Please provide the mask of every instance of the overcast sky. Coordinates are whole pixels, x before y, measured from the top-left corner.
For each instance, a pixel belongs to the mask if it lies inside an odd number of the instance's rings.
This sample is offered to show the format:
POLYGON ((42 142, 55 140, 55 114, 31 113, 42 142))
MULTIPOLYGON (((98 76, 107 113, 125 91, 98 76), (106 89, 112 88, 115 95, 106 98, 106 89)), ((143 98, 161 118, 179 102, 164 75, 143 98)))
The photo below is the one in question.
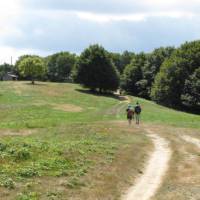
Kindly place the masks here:
POLYGON ((11 55, 15 61, 19 55, 26 54, 38 54, 43 56, 60 51, 69 51, 79 53, 90 44, 98 43, 104 46, 107 50, 115 52, 122 52, 126 50, 138 52, 143 51, 148 52, 160 46, 177 46, 186 41, 200 39, 200 0, 0 0, 0 64, 4 62, 10 62, 11 55))

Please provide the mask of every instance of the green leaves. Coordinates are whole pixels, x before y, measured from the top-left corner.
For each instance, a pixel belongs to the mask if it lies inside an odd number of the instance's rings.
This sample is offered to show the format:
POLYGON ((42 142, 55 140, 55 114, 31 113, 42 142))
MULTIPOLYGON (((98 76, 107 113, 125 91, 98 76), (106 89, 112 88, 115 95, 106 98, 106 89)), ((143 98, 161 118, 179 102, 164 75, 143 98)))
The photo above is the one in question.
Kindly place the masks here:
POLYGON ((44 60, 38 56, 29 56, 25 57, 19 62, 17 66, 20 74, 24 77, 29 77, 32 81, 33 85, 34 84, 34 80, 35 78, 44 76, 47 70, 46 71, 46 66, 44 60))
POLYGON ((159 73, 157 75, 152 89, 151 94, 152 99, 159 103, 161 103, 173 107, 180 107, 184 105, 189 106, 193 106, 193 108, 197 108, 199 105, 199 80, 197 73, 200 67, 200 61, 198 56, 200 51, 200 41, 193 41, 195 42, 186 43, 176 50, 171 57, 164 62, 159 73))
POLYGON ((88 48, 82 53, 78 62, 77 67, 76 80, 86 87, 91 89, 94 90, 99 89, 100 92, 105 91, 113 91, 117 89, 119 85, 119 75, 112 61, 109 56, 107 51, 102 47, 98 45, 93 45, 88 48))
POLYGON ((58 81, 62 82, 65 81, 70 78, 71 73, 73 68, 74 68, 76 62, 76 58, 77 59, 75 54, 72 54, 68 52, 60 52, 47 57, 46 60, 47 62, 48 72, 47 74, 50 81, 58 81))

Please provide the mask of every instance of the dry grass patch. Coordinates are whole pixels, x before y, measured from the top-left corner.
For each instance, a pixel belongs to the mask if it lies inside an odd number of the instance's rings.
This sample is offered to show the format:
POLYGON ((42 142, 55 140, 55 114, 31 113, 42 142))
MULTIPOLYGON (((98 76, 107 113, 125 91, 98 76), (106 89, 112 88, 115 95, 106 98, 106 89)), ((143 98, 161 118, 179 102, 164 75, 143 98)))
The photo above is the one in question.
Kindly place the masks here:
POLYGON ((171 144, 172 152, 173 150, 172 158, 170 162, 170 168, 163 181, 163 184, 153 199, 154 200, 200 200, 200 190, 196 188, 200 188, 200 158, 199 149, 194 145, 183 140, 182 137, 184 134, 193 136, 198 134, 198 130, 186 128, 178 128, 167 126, 155 126, 147 125, 153 130, 169 140, 171 144))
POLYGON ((65 111, 66 112, 80 112, 84 110, 80 107, 72 104, 52 104, 53 108, 57 110, 65 111))
POLYGON ((37 131, 35 130, 30 129, 26 129, 18 130, 18 131, 6 129, 7 130, 0 130, 0 136, 28 136, 33 134, 37 131))
POLYGON ((60 110, 66 112, 81 112, 84 110, 80 107, 72 104, 57 104, 45 102, 44 100, 40 100, 42 101, 37 101, 32 104, 32 105, 39 106, 50 106, 54 109, 56 110, 60 110))
MULTIPOLYGON (((72 176, 65 174, 61 176, 54 177, 50 176, 37 177, 30 179, 24 180, 24 182, 17 184, 15 189, 11 190, 10 195, 8 189, 0 190, 2 193, 1 200, 14 200, 21 193, 27 196, 27 199, 31 199, 29 195, 36 193, 39 198, 31 198, 34 199, 47 200, 51 199, 58 200, 79 200, 83 199, 92 200, 116 200, 121 198, 122 191, 126 192, 128 188, 132 185, 134 181, 143 171, 143 169, 149 154, 152 150, 153 146, 148 138, 143 133, 140 129, 135 129, 134 126, 129 127, 126 122, 121 122, 119 123, 113 122, 105 123, 101 122, 96 124, 86 125, 85 129, 89 128, 91 132, 96 132, 100 137, 98 143, 106 142, 108 137, 111 139, 109 144, 105 144, 111 146, 116 142, 120 140, 117 147, 106 150, 99 151, 95 153, 89 154, 84 158, 93 163, 87 170, 87 173, 72 176)), ((81 125, 80 129, 84 128, 81 125)), ((74 155, 72 156, 76 157, 78 156, 74 155)))
POLYGON ((139 129, 135 129, 134 126, 130 127, 124 122, 121 122, 116 125, 114 122, 108 124, 112 125, 113 123, 112 129, 110 126, 109 131, 116 132, 121 129, 127 137, 130 137, 130 133, 134 135, 136 142, 132 143, 126 145, 118 151, 117 155, 114 159, 109 161, 109 163, 101 162, 97 160, 97 164, 95 168, 91 169, 88 175, 82 179, 82 182, 86 183, 87 187, 83 187, 80 192, 72 191, 71 198, 68 199, 78 200, 83 199, 92 200, 96 199, 97 200, 114 200, 121 199, 122 192, 126 192, 128 188, 132 185, 135 180, 143 171, 146 160, 148 157, 150 151, 151 153, 153 146, 149 140, 139 129))

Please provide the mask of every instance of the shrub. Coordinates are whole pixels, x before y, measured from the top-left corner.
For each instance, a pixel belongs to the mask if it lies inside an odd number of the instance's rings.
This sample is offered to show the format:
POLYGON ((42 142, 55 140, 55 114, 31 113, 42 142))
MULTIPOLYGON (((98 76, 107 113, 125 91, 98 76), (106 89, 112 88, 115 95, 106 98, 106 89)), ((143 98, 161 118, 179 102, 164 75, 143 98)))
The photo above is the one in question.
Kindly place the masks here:
POLYGON ((12 180, 13 179, 6 176, 2 176, 4 177, 0 177, 1 178, 0 182, 0 186, 5 187, 9 189, 14 189, 15 187, 15 182, 12 180))
POLYGON ((18 175, 19 175, 26 178, 37 176, 39 175, 39 173, 36 169, 28 167, 27 168, 23 168, 19 170, 18 171, 18 175))

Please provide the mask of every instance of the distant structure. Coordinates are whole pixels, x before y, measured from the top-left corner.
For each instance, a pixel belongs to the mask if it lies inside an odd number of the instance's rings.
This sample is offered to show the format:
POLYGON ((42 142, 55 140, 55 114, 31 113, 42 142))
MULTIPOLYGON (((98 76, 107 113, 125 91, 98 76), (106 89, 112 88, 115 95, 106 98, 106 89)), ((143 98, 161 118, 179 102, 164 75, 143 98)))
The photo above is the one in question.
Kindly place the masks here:
POLYGON ((14 81, 18 80, 18 76, 10 72, 9 72, 2 77, 2 81, 14 81))

